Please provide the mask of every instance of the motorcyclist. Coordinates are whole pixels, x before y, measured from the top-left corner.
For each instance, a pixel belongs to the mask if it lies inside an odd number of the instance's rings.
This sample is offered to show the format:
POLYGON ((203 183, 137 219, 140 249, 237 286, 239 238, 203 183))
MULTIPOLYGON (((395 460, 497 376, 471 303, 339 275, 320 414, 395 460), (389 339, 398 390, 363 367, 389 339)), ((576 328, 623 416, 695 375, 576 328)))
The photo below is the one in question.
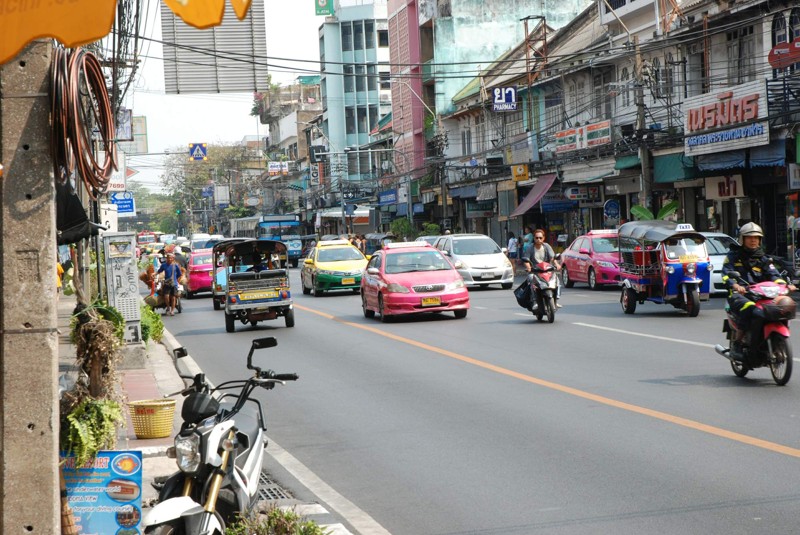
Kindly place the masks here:
MULTIPOLYGON (((763 318, 763 312, 745 295, 747 291, 747 285, 742 283, 752 284, 767 281, 786 284, 773 263, 773 259, 765 253, 762 247, 763 231, 759 225, 751 222, 743 225, 739 231, 739 246, 733 246, 727 256, 722 267, 722 279, 729 290, 728 303, 740 328, 738 338, 731 343, 731 356, 740 361, 743 356, 743 349, 744 337, 753 319, 763 318), (738 273, 740 278, 731 276, 732 271, 738 273)), ((788 283, 787 288, 791 291, 797 290, 794 285, 788 283)))
MULTIPOLYGON (((528 273, 532 273, 533 265, 542 262, 546 262, 550 263, 554 266, 556 273, 560 272, 560 263, 558 257, 550 245, 545 240, 545 232, 541 229, 537 229, 534 233, 533 237, 534 243, 530 250, 530 258, 526 256, 521 259, 524 268, 528 273)), ((557 308, 561 308, 561 303, 558 302, 561 296, 561 288, 560 279, 557 279, 558 283, 556 296, 557 304, 557 308)), ((537 304, 533 303, 533 310, 537 309, 537 304)))

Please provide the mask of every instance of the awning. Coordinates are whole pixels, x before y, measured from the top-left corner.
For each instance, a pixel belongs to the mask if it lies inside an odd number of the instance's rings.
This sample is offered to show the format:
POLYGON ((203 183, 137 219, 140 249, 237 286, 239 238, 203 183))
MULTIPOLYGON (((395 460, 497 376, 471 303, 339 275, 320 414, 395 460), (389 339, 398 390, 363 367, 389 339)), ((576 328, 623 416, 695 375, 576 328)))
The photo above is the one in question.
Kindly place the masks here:
POLYGON ((702 171, 725 169, 744 167, 745 163, 745 152, 742 148, 741 150, 727 151, 705 155, 698 155, 695 159, 698 168, 702 171))
POLYGON ((288 190, 289 189, 297 191, 304 191, 304 185, 303 180, 299 180, 294 182, 293 182, 286 186, 288 190))
POLYGON ((494 200, 497 196, 497 192, 496 183, 489 183, 487 184, 481 184, 478 188, 478 192, 476 198, 477 202, 478 201, 494 200))
POLYGON ((627 155, 618 157, 615 164, 614 169, 617 170, 629 169, 634 167, 641 166, 641 162, 638 155, 627 155))
POLYGON ((584 180, 578 181, 578 184, 583 184, 600 182, 606 177, 614 175, 614 171, 608 171, 597 176, 589 178, 584 180))
POLYGON ((768 144, 750 148, 750 159, 749 163, 750 167, 763 167, 784 166, 786 152, 785 143, 785 139, 775 139, 768 144))
POLYGON ((514 211, 510 215, 509 217, 514 217, 522 215, 532 208, 547 192, 555 181, 557 174, 546 174, 538 177, 538 179, 536 183, 528 194, 514 211))
POLYGON ((695 167, 694 158, 685 156, 681 153, 670 154, 654 157, 654 183, 671 183, 677 181, 695 179, 698 175, 698 169, 695 167))
POLYGON ((478 189, 476 185, 470 185, 468 186, 463 186, 450 189, 450 196, 453 198, 475 198, 478 193, 478 189))

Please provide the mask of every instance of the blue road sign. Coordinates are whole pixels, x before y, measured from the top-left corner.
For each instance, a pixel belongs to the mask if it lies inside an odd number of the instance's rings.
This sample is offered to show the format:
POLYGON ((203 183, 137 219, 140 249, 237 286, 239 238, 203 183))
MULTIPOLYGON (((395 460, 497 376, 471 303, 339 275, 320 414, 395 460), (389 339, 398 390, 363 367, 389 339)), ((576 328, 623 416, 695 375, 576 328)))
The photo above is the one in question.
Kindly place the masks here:
POLYGON ((207 151, 207 143, 193 143, 189 145, 189 149, 190 159, 197 161, 204 161, 208 160, 207 151))
POLYGON ((493 103, 493 111, 516 111, 517 107, 517 95, 515 87, 500 87, 498 88, 494 88, 492 93, 493 103))
POLYGON ((135 212, 135 206, 132 192, 115 192, 110 195, 110 201, 117 206, 117 214, 131 213, 131 214, 135 212))

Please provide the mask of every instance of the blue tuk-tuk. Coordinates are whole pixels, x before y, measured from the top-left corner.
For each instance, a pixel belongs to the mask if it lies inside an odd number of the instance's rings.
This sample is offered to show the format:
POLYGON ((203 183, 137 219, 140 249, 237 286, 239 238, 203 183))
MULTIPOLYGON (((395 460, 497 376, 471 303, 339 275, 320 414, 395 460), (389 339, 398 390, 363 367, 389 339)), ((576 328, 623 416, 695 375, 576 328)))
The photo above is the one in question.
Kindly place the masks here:
POLYGON ((624 314, 634 314, 637 303, 648 301, 661 304, 668 304, 686 311, 690 317, 696 317, 700 309, 700 302, 709 300, 710 278, 713 266, 710 262, 705 244, 705 237, 688 224, 659 220, 627 222, 619 227, 619 252, 620 282, 622 293, 620 300, 624 314))

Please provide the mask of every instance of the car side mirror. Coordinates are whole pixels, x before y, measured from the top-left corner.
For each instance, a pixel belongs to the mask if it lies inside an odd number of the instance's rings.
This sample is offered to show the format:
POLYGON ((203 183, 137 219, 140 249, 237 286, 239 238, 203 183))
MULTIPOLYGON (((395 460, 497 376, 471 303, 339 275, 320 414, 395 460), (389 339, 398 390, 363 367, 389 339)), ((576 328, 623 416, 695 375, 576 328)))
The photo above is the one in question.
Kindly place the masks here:
POLYGON ((367 273, 371 275, 375 275, 379 274, 379 269, 375 267, 371 267, 367 269, 367 273))
POLYGON ((313 265, 313 259, 311 258, 307 258, 304 260, 304 264, 307 265, 313 265))
POLYGON ((588 249, 584 248, 580 248, 579 251, 580 254, 587 255, 591 255, 591 253, 588 249))
POLYGON ((451 253, 447 250, 441 250, 442 254, 443 254, 447 256, 451 256, 451 253))

